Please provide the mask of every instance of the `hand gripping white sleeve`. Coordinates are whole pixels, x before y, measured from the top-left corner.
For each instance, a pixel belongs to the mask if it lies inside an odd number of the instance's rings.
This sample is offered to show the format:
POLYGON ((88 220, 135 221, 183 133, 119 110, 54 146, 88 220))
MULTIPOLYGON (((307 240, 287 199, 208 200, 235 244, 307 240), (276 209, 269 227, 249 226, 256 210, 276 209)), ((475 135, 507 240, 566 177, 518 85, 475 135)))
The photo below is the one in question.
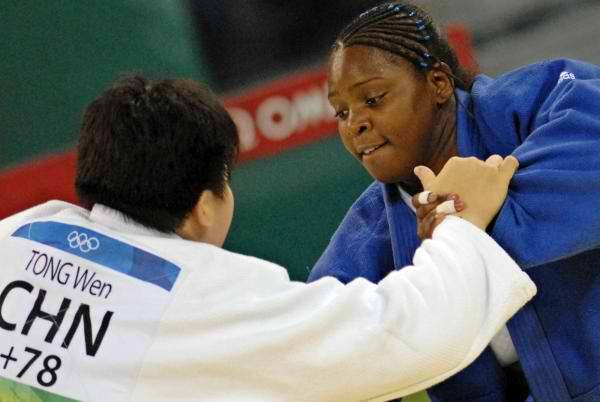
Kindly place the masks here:
POLYGON ((334 278, 324 278, 308 285, 287 280, 284 269, 264 261, 232 254, 215 257, 212 266, 202 266, 197 273, 205 276, 199 281, 191 280, 179 293, 165 319, 158 337, 142 371, 134 400, 159 400, 169 397, 183 401, 188 394, 197 395, 198 400, 223 401, 384 401, 424 389, 447 378, 472 362, 511 316, 535 294, 535 286, 504 251, 482 231, 460 218, 449 217, 436 229, 432 240, 425 241, 415 255, 414 265, 390 274, 377 285, 360 278, 345 286, 334 278))
POLYGON ((389 305, 405 305, 405 314, 399 314, 389 307, 383 320, 390 331, 412 348, 412 365, 405 378, 413 377, 413 383, 406 382, 406 388, 368 400, 383 401, 413 393, 438 383, 468 366, 485 348, 510 317, 535 295, 537 287, 498 244, 477 227, 457 217, 447 217, 434 233, 432 240, 425 241, 415 254, 414 265, 387 277, 378 285, 389 305), (405 277, 399 280, 408 282, 401 293, 395 290, 397 276, 403 273, 405 277), (394 316, 401 317, 402 322, 396 321, 394 316))

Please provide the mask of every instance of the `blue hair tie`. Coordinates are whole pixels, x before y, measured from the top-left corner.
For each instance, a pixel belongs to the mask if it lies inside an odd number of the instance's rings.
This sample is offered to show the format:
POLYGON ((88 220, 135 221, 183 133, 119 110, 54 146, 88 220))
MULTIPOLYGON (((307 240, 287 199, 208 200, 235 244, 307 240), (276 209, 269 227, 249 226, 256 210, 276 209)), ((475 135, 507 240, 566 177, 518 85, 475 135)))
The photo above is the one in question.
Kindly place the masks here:
POLYGON ((422 20, 417 20, 415 24, 417 30, 422 31, 426 29, 427 23, 422 20))

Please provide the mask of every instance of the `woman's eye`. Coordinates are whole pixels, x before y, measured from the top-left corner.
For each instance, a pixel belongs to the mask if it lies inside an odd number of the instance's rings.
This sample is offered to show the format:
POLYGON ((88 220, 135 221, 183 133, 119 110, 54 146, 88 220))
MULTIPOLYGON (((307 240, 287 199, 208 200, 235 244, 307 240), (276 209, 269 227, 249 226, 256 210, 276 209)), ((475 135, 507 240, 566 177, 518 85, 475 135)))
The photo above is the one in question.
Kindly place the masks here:
POLYGON ((376 105, 382 100, 385 95, 385 93, 374 97, 370 97, 365 100, 366 105, 368 106, 372 106, 376 105))
POLYGON ((346 110, 339 110, 341 111, 336 111, 335 115, 335 119, 336 118, 340 120, 345 120, 348 114, 348 111, 346 110))

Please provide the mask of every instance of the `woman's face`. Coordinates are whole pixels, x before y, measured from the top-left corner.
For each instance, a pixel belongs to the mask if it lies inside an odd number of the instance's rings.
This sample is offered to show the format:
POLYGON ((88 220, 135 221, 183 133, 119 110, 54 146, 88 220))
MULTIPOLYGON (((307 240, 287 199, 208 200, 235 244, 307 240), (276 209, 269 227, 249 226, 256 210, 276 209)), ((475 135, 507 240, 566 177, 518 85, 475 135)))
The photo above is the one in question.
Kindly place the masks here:
POLYGON ((376 48, 361 46, 353 46, 336 50, 331 57, 329 81, 329 100, 336 112, 339 132, 346 149, 359 160, 371 175, 377 180, 388 183, 403 182, 409 184, 416 183, 413 168, 420 164, 432 166, 432 134, 437 121, 438 100, 435 83, 432 82, 409 62, 376 48))

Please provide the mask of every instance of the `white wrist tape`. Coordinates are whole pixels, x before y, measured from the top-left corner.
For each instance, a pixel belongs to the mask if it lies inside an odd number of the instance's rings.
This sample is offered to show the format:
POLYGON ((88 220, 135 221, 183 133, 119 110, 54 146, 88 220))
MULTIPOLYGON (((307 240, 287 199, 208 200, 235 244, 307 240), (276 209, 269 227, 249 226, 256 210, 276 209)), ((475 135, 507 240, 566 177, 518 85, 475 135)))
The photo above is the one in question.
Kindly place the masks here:
POLYGON ((454 200, 449 200, 439 204, 436 208, 436 212, 439 213, 449 214, 453 214, 457 212, 454 205, 454 200))
POLYGON ((431 195, 431 191, 424 191, 420 193, 419 193, 417 197, 417 200, 420 205, 426 205, 430 202, 428 200, 430 193, 431 195))

